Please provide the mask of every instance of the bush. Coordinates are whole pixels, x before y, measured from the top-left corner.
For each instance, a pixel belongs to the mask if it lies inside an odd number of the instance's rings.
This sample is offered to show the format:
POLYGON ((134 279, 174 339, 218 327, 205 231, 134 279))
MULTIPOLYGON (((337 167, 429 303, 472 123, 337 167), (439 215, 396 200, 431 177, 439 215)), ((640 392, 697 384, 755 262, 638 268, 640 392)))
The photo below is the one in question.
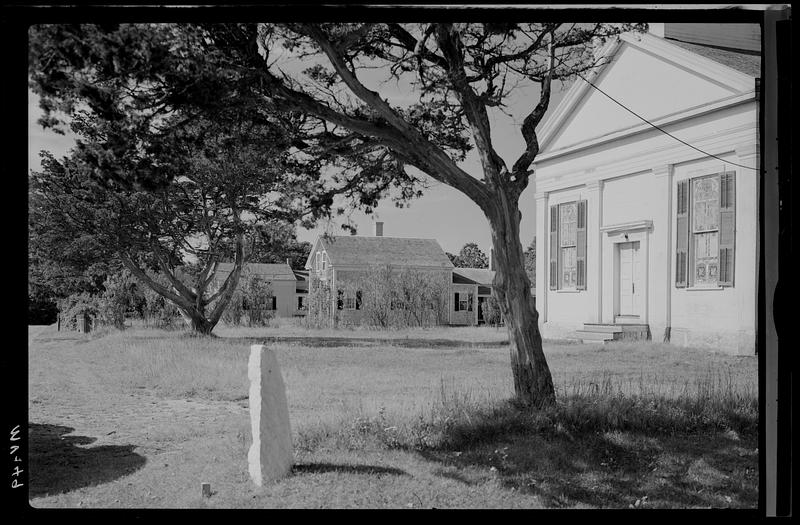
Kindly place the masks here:
POLYGON ((501 312, 497 300, 492 296, 481 304, 482 313, 484 321, 488 325, 498 326, 501 321, 501 312))
MULTIPOLYGON (((145 325, 165 329, 174 328, 178 321, 179 317, 179 310, 174 304, 163 297, 147 286, 143 287, 144 303, 144 319, 145 325)), ((148 271, 148 275, 157 282, 167 287, 171 286, 167 277, 159 273, 148 271)))

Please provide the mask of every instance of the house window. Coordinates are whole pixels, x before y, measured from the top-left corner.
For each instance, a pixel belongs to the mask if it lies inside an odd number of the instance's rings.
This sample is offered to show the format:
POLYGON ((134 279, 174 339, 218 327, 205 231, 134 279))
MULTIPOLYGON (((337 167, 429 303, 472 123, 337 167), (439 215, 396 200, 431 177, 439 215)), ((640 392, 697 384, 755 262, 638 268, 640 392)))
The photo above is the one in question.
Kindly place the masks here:
POLYGON ((549 286, 551 290, 564 289, 571 289, 586 290, 586 200, 579 200, 551 206, 550 211, 550 223, 549 286))
POLYGON ((735 172, 726 172, 679 181, 677 185, 676 242, 676 287, 706 287, 733 286, 733 256, 735 232, 735 172))
POLYGON ((692 220, 693 256, 691 260, 693 267, 692 275, 696 286, 717 286, 719 261, 719 178, 714 176, 695 179, 691 181, 692 187, 691 199, 692 203, 692 220))
POLYGON ((315 265, 315 269, 317 273, 320 273, 321 269, 321 254, 320 252, 316 252, 315 265))
POLYGON ((462 292, 460 293, 455 293, 455 299, 454 303, 455 307, 455 311, 473 311, 473 293, 468 293, 462 292))
POLYGON ((323 252, 321 258, 321 270, 324 272, 326 270, 327 266, 327 257, 326 252, 323 252))
POLYGON ((564 289, 575 289, 577 282, 577 266, 576 262, 577 248, 577 202, 571 202, 559 206, 560 252, 561 262, 560 283, 560 287, 564 289))

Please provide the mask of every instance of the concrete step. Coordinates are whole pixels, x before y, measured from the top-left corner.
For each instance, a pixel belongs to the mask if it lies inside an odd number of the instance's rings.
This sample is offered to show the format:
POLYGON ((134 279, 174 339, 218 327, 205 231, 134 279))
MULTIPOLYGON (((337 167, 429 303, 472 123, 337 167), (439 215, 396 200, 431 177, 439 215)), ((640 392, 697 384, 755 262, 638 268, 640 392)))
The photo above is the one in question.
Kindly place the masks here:
POLYGON ((610 324, 604 323, 584 323, 583 331, 592 332, 597 332, 618 333, 623 331, 623 327, 619 325, 610 324))
POLYGON ((616 339, 615 333, 611 332, 596 331, 578 330, 575 332, 576 338, 585 342, 588 341, 593 342, 604 341, 612 341, 616 339))

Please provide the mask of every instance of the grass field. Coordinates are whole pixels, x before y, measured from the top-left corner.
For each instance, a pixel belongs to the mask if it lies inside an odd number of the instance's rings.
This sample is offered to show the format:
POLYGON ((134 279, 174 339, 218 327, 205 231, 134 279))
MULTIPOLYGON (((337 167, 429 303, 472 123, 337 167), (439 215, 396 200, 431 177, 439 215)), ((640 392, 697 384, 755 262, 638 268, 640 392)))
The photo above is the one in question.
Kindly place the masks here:
POLYGON ((545 352, 557 387, 558 405, 547 411, 524 411, 509 401, 513 393, 505 331, 488 328, 448 328, 386 332, 309 330, 287 325, 266 329, 217 328, 215 338, 194 338, 183 333, 138 328, 89 336, 55 331, 53 327, 32 327, 29 342, 31 503, 34 507, 383 508, 613 508, 756 507, 758 482, 756 358, 653 343, 590 345, 545 341, 545 352), (258 489, 248 479, 246 457, 250 441, 247 405, 247 360, 251 343, 268 342, 276 351, 287 387, 296 463, 292 476, 258 489), (212 483, 212 497, 201 498, 200 482, 212 483))

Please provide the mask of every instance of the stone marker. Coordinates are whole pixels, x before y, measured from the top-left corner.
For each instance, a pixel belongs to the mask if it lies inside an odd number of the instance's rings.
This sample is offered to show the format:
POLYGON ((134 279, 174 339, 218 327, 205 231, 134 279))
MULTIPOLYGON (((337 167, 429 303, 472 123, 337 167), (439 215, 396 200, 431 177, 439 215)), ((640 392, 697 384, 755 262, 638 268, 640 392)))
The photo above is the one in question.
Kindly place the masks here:
POLYGON ((202 496, 206 498, 210 498, 211 496, 211 488, 210 483, 204 482, 201 483, 201 488, 202 496))
POLYGON ((292 441, 285 387, 275 353, 269 348, 262 345, 252 345, 249 361, 248 376, 250 381, 249 404, 253 441, 248 453, 249 473, 254 483, 259 487, 267 480, 274 481, 286 475, 291 469, 293 462, 293 454, 292 441))

